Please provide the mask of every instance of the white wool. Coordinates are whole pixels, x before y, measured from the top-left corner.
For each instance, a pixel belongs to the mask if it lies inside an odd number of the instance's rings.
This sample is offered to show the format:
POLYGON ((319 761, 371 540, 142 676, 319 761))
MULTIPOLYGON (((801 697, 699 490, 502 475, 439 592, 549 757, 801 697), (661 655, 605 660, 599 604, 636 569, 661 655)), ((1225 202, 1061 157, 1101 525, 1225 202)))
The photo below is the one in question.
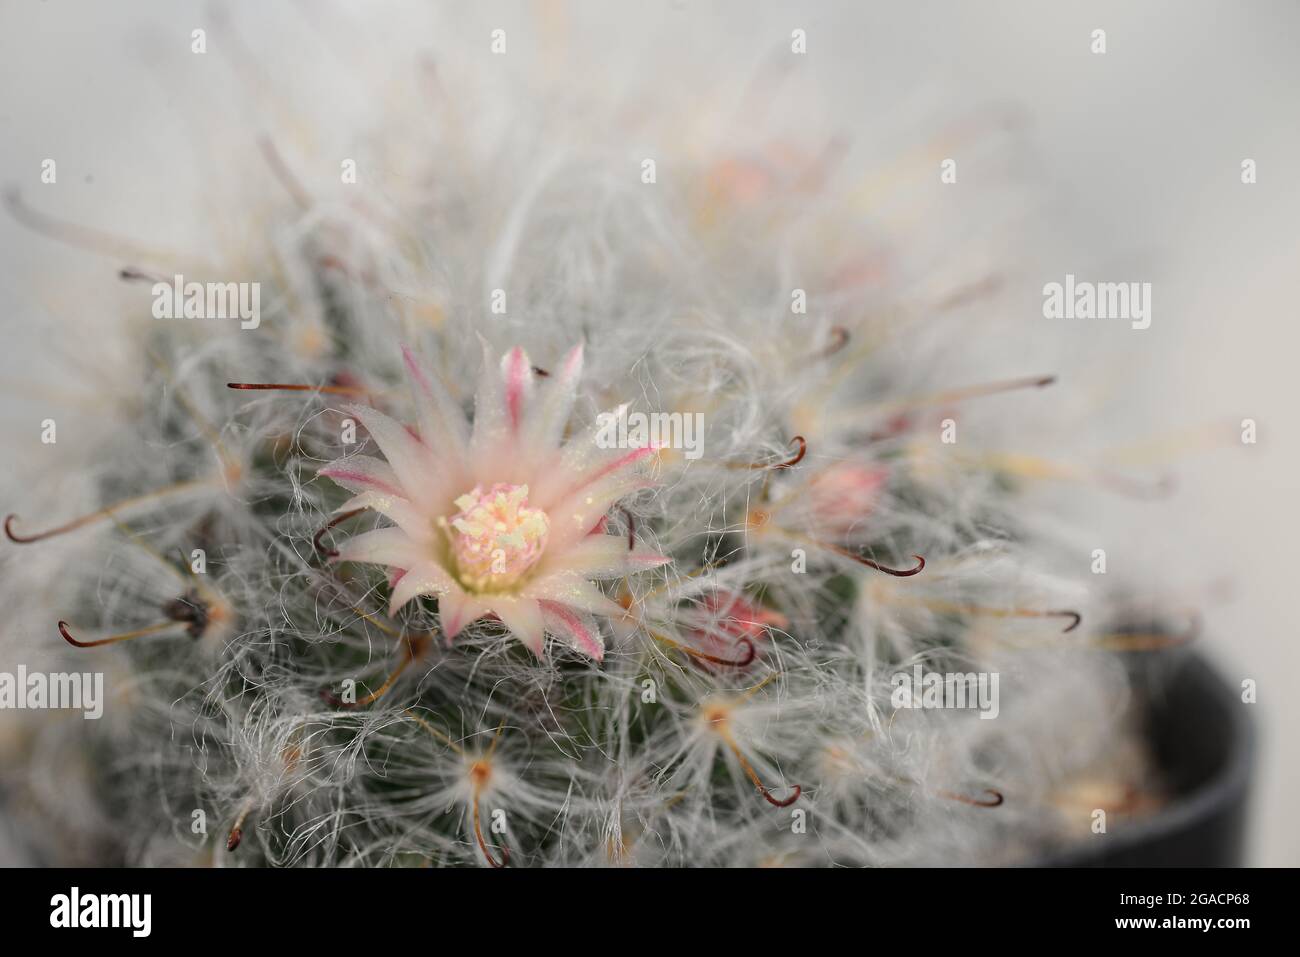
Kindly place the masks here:
MULTIPOLYGON (((29 530, 182 481, 207 482, 193 493, 155 500, 64 538, 6 550, 0 600, 22 614, 5 650, 104 668, 125 704, 91 735, 39 734, 21 757, 32 793, 46 793, 49 762, 70 751, 97 786, 69 791, 70 813, 127 860, 295 864, 481 864, 507 847, 511 864, 888 865, 993 863, 1037 853, 1064 834, 1051 794, 1116 740, 1126 691, 1119 668, 1091 643, 1106 608, 1060 569, 1052 517, 1029 514, 1018 480, 979 463, 981 453, 1019 447, 1023 393, 929 406, 911 400, 962 386, 1052 371, 1007 345, 989 265, 1013 259, 1021 195, 963 208, 957 234, 925 231, 925 193, 913 183, 874 187, 890 142, 916 150, 927 132, 895 123, 870 139, 817 114, 796 137, 738 82, 693 103, 678 89, 628 89, 560 100, 483 77, 451 54, 433 78, 397 39, 382 59, 406 71, 376 92, 366 126, 321 122, 309 135, 276 134, 273 147, 294 182, 279 183, 257 156, 229 173, 229 226, 204 249, 212 277, 262 281, 263 321, 258 331, 148 321, 148 286, 130 286, 119 311, 122 335, 157 358, 104 385, 105 431, 59 467, 79 477, 50 491, 49 464, 24 457, 9 499, 29 530), (549 640, 546 659, 531 658, 492 620, 480 620, 446 646, 430 599, 386 619, 388 583, 370 566, 326 566, 312 540, 344 499, 315 470, 338 456, 346 399, 329 393, 228 391, 227 381, 357 384, 389 415, 412 421, 398 345, 408 342, 470 411, 482 336, 497 353, 521 344, 538 367, 552 371, 572 342, 586 343, 587 367, 570 434, 591 428, 603 409, 704 414, 702 457, 665 452, 647 489, 610 513, 611 529, 671 554, 675 563, 626 582, 641 624, 604 626, 608 655, 597 665, 549 640), (53 623, 65 618, 90 638, 147 625, 180 593, 192 548, 206 550, 204 581, 231 613, 196 640, 179 631, 104 649, 62 648, 53 623), (893 708, 891 676, 916 666, 1001 674, 1001 715, 893 708), (874 506, 841 538, 824 538, 809 508, 812 482, 843 464, 881 468, 889 475, 874 506), (711 666, 682 652, 732 634, 709 611, 737 596, 775 615, 748 667, 711 666), (363 699, 403 662, 398 632, 433 635, 380 698, 355 709, 329 702, 350 679, 363 699), (1068 618, 990 617, 977 609, 1082 610, 1084 625, 1065 635, 1068 618), (364 159, 360 186, 336 183, 340 139, 364 159), (823 546, 855 547, 883 566, 926 570, 896 579, 823 546), (940 420, 957 409, 961 440, 941 445, 940 420), (656 186, 639 179, 646 149, 658 156, 656 186), (128 537, 126 528, 180 571, 180 580, 128 537), (129 808, 127 820, 107 821, 98 800, 129 808), (763 468, 792 458, 803 435, 807 455, 792 469, 763 468), (792 289, 808 290, 807 314, 791 314, 792 289), (1006 799, 998 808, 964 802, 993 790, 1006 799), (224 850, 229 828, 243 820, 240 850, 224 850), (507 313, 492 314, 493 290, 506 290, 507 313)), ((993 118, 973 162, 995 155, 1015 129, 993 118)), ((769 61, 755 55, 733 74, 776 85, 769 61)), ((365 514, 323 537, 326 544, 385 523, 365 514)))

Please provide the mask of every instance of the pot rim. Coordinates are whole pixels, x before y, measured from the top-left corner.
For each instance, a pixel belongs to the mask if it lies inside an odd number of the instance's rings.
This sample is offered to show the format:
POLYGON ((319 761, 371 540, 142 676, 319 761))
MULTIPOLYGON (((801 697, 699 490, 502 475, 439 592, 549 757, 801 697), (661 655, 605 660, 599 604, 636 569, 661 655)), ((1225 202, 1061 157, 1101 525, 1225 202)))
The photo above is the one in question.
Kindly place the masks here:
MULTIPOLYGON (((1181 658, 1165 678, 1166 686, 1188 681, 1207 706, 1217 710, 1219 719, 1227 724, 1225 754, 1215 770, 1199 786, 1176 796, 1156 814, 1113 831, 1104 849, 1081 841, 1061 849, 1051 857, 1055 866, 1079 866, 1098 856, 1111 857, 1148 842, 1172 837, 1247 796, 1257 745, 1257 731, 1254 721, 1218 667, 1204 653, 1196 652, 1181 658)), ((1156 701, 1153 710, 1162 706, 1156 701)))

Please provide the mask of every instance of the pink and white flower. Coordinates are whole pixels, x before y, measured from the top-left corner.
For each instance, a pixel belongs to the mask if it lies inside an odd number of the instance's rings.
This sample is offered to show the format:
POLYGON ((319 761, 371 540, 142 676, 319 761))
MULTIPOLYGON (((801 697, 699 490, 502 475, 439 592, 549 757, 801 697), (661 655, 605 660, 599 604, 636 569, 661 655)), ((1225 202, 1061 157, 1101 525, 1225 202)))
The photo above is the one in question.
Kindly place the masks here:
POLYGON ((475 620, 492 615, 539 657, 548 633, 599 661, 605 648, 594 616, 623 618, 627 610, 604 594, 595 582, 663 565, 671 559, 651 550, 630 547, 626 536, 605 534, 607 512, 623 498, 650 485, 639 469, 657 452, 653 445, 608 450, 597 445, 598 423, 564 442, 583 366, 581 346, 572 349, 554 374, 541 381, 522 348, 515 347, 497 364, 485 349, 472 426, 438 379, 425 373, 409 349, 402 349, 418 418, 411 428, 370 407, 352 406, 346 410, 368 430, 384 457, 352 456, 330 463, 318 472, 356 495, 338 511, 367 508, 386 516, 394 525, 354 536, 341 546, 336 560, 379 564, 391 569, 390 615, 423 594, 437 597, 442 630, 449 641, 475 620))

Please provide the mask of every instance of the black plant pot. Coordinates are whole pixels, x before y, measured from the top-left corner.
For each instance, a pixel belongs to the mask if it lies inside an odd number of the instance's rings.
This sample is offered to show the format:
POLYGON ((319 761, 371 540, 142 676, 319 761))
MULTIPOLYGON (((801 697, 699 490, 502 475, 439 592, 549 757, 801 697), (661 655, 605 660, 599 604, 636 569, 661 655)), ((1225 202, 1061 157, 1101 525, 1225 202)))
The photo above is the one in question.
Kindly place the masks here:
POLYGON ((1230 867, 1242 865, 1251 779, 1253 775, 1255 739, 1250 707, 1211 665, 1198 655, 1187 655, 1164 676, 1146 702, 1146 721, 1153 754, 1171 795, 1168 805, 1150 818, 1088 841, 1050 860, 1049 865, 1066 867, 1230 867))

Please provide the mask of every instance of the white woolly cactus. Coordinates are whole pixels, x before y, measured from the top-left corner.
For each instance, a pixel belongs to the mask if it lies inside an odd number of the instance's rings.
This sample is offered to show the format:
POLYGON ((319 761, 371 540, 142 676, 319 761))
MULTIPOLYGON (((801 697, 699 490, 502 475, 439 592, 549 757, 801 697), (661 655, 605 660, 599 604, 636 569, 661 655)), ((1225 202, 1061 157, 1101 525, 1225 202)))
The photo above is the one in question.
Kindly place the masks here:
MULTIPOLYGON (((1056 577, 1054 547, 1033 535, 1018 488, 1029 470, 996 453, 1013 405, 980 417, 984 397, 1048 385, 1037 369, 976 378, 990 332, 966 320, 992 290, 978 262, 911 286, 876 281, 880 260, 910 256, 837 199, 862 175, 839 150, 718 149, 663 158, 672 182, 651 187, 619 156, 540 138, 523 159, 490 126, 447 124, 377 139, 409 169, 398 188, 342 194, 295 180, 294 163, 267 146, 286 189, 247 217, 268 227, 213 262, 204 278, 257 276, 266 308, 257 329, 146 319, 128 323, 145 375, 115 399, 140 411, 88 460, 90 510, 81 518, 36 483, 6 523, 9 562, 59 574, 59 593, 41 598, 51 642, 63 631, 70 667, 109 674, 109 722, 60 730, 60 747, 82 755, 101 842, 124 861, 335 865, 876 865, 999 862, 1037 855, 1077 827, 1057 793, 1108 755, 1124 700, 1123 674, 1080 626, 1084 588, 1056 577), (933 708, 898 689, 919 670, 995 678, 994 699, 977 708, 933 708), (942 317, 942 333, 914 317, 942 317)), ((170 285, 175 262, 124 262, 124 277, 170 285)), ((22 601, 22 575, 0 584, 5 601, 22 601)))

